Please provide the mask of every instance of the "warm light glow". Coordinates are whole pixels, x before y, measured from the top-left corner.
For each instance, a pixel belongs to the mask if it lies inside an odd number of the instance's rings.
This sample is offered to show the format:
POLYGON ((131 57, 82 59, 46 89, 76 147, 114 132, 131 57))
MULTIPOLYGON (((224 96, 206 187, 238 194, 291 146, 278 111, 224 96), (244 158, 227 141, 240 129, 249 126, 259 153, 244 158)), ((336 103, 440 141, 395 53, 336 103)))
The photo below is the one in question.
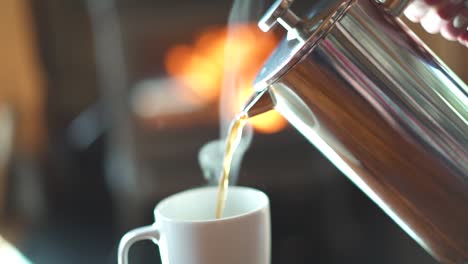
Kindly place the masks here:
POLYGON ((191 89, 188 91, 181 91, 182 95, 195 101, 209 102, 218 98, 220 93, 219 86, 222 74, 222 68, 212 63, 210 59, 200 54, 195 50, 187 46, 176 46, 169 50, 166 56, 166 69, 169 74, 184 84, 184 87, 191 89))
POLYGON ((275 110, 271 110, 261 115, 253 117, 249 121, 256 130, 263 133, 275 133, 280 131, 286 127, 287 123, 287 121, 275 110))
MULTIPOLYGON (((183 97, 197 103, 212 103, 219 99, 224 79, 229 80, 233 79, 242 81, 237 90, 237 98, 232 98, 234 105, 233 113, 237 113, 252 93, 252 84, 257 73, 278 42, 271 33, 260 32, 256 24, 241 24, 230 27, 229 31, 225 28, 211 28, 199 34, 192 46, 178 45, 171 48, 166 54, 165 63, 168 74, 184 84, 185 90, 179 91, 183 97)), ((257 131, 265 133, 276 133, 285 127, 287 123, 283 117, 274 110, 251 119, 250 122, 257 131)))

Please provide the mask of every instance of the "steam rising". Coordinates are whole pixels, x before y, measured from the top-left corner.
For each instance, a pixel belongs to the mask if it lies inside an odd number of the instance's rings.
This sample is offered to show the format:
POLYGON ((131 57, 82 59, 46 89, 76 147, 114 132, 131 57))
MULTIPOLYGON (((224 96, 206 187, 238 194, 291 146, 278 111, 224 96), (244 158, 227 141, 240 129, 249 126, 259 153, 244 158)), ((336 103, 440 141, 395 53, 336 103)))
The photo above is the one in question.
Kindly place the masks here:
MULTIPOLYGON (((253 1, 243 0, 235 0, 228 21, 228 25, 226 37, 223 71, 222 88, 220 94, 220 138, 204 145, 201 149, 198 157, 200 166, 205 178, 211 184, 218 184, 221 177, 224 153, 227 135, 231 122, 234 118, 241 110, 242 100, 247 100, 245 92, 246 85, 250 85, 252 81, 252 72, 246 75, 245 66, 254 63, 254 67, 258 62, 258 58, 254 61, 245 61, 250 58, 244 54, 235 54, 243 51, 239 49, 239 41, 245 38, 245 28, 240 25, 251 25, 256 23, 264 9, 264 0, 253 1)), ((229 180, 230 184, 236 184, 242 159, 251 142, 253 135, 253 128, 248 123, 244 129, 242 140, 234 154, 231 165, 229 180)), ((269 52, 270 46, 264 46, 254 52, 262 51, 269 52)), ((258 43, 267 43, 263 37, 266 35, 260 35, 258 43)), ((253 34, 253 43, 256 43, 257 37, 253 34)), ((267 45, 273 45, 270 40, 267 45)), ((262 56, 266 54, 255 54, 262 56)))
MULTIPOLYGON (((223 151, 230 124, 235 116, 241 109, 236 108, 240 99, 241 91, 241 85, 247 81, 251 77, 242 75, 239 68, 229 72, 224 71, 223 82, 220 100, 220 141, 223 151)), ((227 46, 226 51, 235 50, 228 47, 235 45, 236 35, 239 34, 237 24, 256 23, 260 17, 265 5, 265 0, 259 0, 253 1, 245 0, 234 0, 234 2, 228 19, 227 46)), ((235 184, 237 180, 242 159, 251 142, 253 135, 253 129, 248 123, 244 130, 242 140, 234 156, 230 177, 231 183, 235 184)), ((241 65, 246 62, 236 61, 241 58, 232 54, 225 54, 226 60, 224 65, 241 65)), ((221 175, 219 172, 215 175, 221 175)))
MULTIPOLYGON (((237 113, 233 112, 233 109, 236 109, 235 105, 237 104, 239 95, 241 94, 240 87, 249 76, 243 76, 240 71, 240 69, 234 69, 234 71, 228 72, 225 71, 223 78, 223 82, 220 101, 220 111, 221 137, 225 139, 231 121, 237 113)), ((234 0, 228 20, 227 45, 226 51, 235 50, 228 47, 235 45, 235 41, 237 38, 239 27, 235 26, 239 24, 255 23, 259 19, 264 6, 264 0, 253 1, 245 0, 234 0)), ((234 55, 226 54, 226 58, 225 65, 242 65, 243 62, 238 61, 240 58, 234 55)), ((253 134, 251 126, 248 127, 244 138, 250 140, 253 134)))

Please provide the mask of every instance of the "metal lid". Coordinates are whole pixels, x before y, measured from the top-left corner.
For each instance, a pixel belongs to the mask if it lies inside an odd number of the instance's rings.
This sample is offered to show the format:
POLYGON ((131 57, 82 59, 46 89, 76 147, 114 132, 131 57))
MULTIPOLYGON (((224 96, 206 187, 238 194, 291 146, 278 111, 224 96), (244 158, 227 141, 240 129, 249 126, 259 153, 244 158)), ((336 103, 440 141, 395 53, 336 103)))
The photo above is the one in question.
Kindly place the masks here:
POLYGON ((267 11, 264 16, 260 19, 259 24, 260 29, 266 32, 279 23, 287 30, 287 35, 280 43, 277 48, 264 65, 254 81, 254 87, 256 91, 262 91, 277 80, 283 75, 318 43, 333 27, 336 22, 342 17, 345 12, 352 4, 354 0, 318 0, 314 2, 307 18, 302 19, 297 16, 291 11, 290 6, 294 0, 277 0, 267 11))

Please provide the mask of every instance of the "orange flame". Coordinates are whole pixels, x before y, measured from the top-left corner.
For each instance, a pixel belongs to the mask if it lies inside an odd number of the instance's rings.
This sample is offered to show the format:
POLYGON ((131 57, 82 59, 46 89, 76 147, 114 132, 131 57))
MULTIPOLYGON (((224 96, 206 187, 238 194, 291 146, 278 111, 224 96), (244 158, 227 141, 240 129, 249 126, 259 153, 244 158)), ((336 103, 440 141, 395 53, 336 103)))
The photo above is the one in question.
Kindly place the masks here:
MULTIPOLYGON (((166 55, 165 64, 168 74, 181 81, 188 90, 180 91, 181 95, 193 102, 202 103, 210 103, 216 101, 220 96, 223 78, 240 77, 243 83, 239 84, 237 98, 232 98, 235 102, 233 111, 238 112, 241 107, 252 93, 252 84, 257 73, 268 56, 276 45, 277 41, 272 34, 261 32, 255 24, 240 24, 230 28, 229 33, 226 28, 212 28, 200 34, 192 46, 178 45, 171 48, 166 55)), ((265 133, 274 133, 283 129, 287 123, 276 111, 271 111, 249 120, 257 131, 265 133)))

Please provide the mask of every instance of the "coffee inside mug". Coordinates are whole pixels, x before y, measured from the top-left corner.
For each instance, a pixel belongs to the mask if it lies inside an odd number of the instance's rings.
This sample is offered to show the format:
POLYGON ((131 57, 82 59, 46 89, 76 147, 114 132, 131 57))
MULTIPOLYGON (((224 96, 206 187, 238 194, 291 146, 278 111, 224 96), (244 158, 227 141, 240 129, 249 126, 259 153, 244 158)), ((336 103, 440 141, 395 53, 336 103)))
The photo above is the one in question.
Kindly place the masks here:
MULTIPOLYGON (((200 221, 221 220, 216 218, 215 215, 218 188, 214 186, 209 186, 185 191, 165 198, 155 209, 156 218, 165 218, 174 221, 200 221)), ((226 204, 222 219, 227 219, 249 214, 263 207, 268 204, 268 197, 263 193, 254 189, 246 187, 230 186, 228 193, 226 204)))

